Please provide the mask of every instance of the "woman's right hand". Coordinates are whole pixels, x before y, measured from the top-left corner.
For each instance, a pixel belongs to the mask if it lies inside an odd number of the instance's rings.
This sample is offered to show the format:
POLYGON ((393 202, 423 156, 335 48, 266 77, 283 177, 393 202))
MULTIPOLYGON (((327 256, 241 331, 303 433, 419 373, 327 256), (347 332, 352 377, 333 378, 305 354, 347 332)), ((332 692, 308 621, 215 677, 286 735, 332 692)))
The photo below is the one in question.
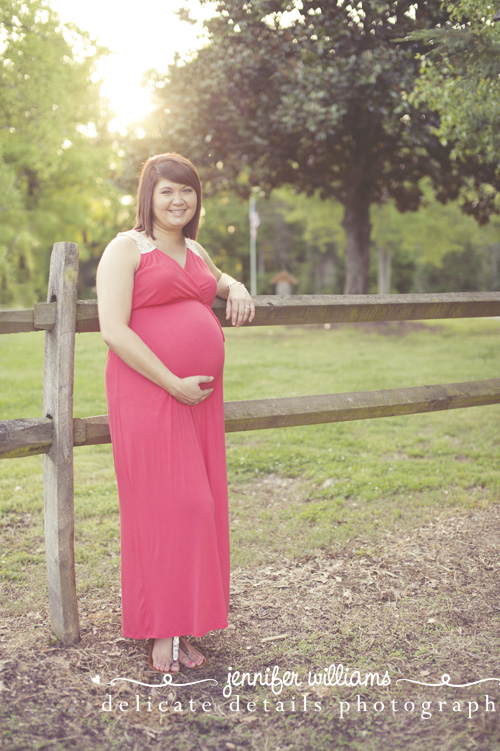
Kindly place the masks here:
POLYGON ((213 381, 213 376, 191 376, 183 378, 179 378, 174 386, 168 390, 170 394, 177 400, 182 403, 191 406, 198 404, 210 396, 214 389, 212 388, 201 388, 201 384, 213 381))

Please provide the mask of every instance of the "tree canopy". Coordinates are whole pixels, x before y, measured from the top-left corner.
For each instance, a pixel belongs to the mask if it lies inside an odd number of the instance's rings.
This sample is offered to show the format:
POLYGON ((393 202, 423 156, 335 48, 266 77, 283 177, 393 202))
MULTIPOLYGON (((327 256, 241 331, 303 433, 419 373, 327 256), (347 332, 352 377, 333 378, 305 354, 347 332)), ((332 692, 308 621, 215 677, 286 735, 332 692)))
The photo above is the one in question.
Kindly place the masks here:
POLYGON ((453 155, 466 158, 476 155, 494 164, 499 165, 500 138, 500 23, 492 21, 499 6, 485 0, 463 0, 450 7, 450 18, 442 28, 418 33, 418 38, 425 40, 430 46, 428 53, 420 57, 420 75, 412 95, 412 100, 417 106, 421 105, 431 108, 439 114, 439 122, 435 132, 444 144, 453 143, 453 155))
POLYGON ((440 121, 435 111, 416 107, 409 99, 421 66, 418 57, 430 49, 427 42, 407 39, 411 32, 443 26, 451 15, 439 0, 385 2, 381 0, 365 0, 355 3, 344 0, 303 0, 299 3, 288 0, 218 0, 217 15, 206 23, 210 42, 187 62, 170 66, 167 76, 151 75, 158 107, 145 127, 148 134, 145 144, 149 150, 175 150, 185 153, 203 169, 212 186, 231 185, 244 194, 256 185, 268 192, 279 185, 290 184, 299 192, 335 197, 344 207, 343 225, 346 235, 346 293, 362 293, 368 290, 370 239, 370 206, 393 200, 399 211, 416 210, 422 201, 421 179, 427 176, 438 199, 444 201, 462 196, 464 208, 484 222, 493 208, 495 176, 492 166, 475 158, 451 158, 452 145, 443 145, 434 132, 440 121))
POLYGON ((52 244, 59 240, 71 240, 86 245, 90 245, 92 230, 99 232, 103 222, 106 202, 111 203, 113 194, 107 183, 110 173, 111 147, 107 127, 107 113, 99 94, 99 84, 93 81, 96 58, 103 52, 88 36, 73 26, 62 26, 58 17, 43 0, 0 0, 0 208, 2 212, 2 235, 0 239, 0 303, 31 302, 35 293, 39 295, 46 282, 48 260, 52 244))

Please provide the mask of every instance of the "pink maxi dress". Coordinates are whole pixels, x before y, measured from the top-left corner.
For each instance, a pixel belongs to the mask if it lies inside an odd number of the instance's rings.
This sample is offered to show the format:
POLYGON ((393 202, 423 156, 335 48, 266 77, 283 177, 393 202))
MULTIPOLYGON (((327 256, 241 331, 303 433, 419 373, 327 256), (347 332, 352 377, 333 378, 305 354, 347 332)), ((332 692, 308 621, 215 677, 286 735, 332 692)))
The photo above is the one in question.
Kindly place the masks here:
POLYGON ((180 377, 195 375, 212 375, 213 394, 196 406, 181 404, 166 391, 132 369, 110 350, 106 367, 106 392, 120 508, 122 612, 122 632, 125 637, 138 639, 171 637, 181 635, 203 636, 209 630, 226 628, 229 602, 229 537, 223 394, 224 338, 221 327, 211 308, 216 292, 216 281, 192 242, 188 239, 185 268, 151 244, 141 233, 133 230, 125 233, 137 242, 141 255, 135 276, 130 326, 171 371, 180 377))

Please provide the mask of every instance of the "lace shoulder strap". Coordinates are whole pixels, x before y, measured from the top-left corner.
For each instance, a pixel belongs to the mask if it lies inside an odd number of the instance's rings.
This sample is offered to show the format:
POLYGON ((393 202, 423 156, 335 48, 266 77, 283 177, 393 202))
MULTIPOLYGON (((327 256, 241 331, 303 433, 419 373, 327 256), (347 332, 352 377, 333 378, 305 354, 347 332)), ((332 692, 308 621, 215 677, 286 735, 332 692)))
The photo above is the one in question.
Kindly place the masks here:
MULTIPOLYGON (((156 247, 147 237, 137 230, 130 230, 128 231, 118 233, 119 236, 122 235, 129 237, 135 241, 141 254, 153 251, 156 247)), ((201 254, 196 246, 196 242, 190 238, 186 238, 186 245, 190 250, 201 258, 201 254)))
POLYGON ((129 237, 135 241, 141 254, 150 252, 155 249, 155 245, 143 235, 143 234, 136 230, 129 230, 129 231, 117 233, 119 237, 121 235, 129 237))
POLYGON ((201 255, 199 251, 196 246, 196 242, 190 238, 186 238, 186 245, 190 250, 201 258, 201 255))

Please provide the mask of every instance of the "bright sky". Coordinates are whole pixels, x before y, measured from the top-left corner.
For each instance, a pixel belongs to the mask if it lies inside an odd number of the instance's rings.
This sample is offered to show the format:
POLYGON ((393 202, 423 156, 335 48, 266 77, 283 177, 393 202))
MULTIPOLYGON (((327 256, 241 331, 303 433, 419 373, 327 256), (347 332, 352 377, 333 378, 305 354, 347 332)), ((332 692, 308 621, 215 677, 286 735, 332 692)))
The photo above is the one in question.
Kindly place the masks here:
POLYGON ((213 8, 209 6, 200 7, 197 0, 123 0, 48 0, 48 4, 57 12, 63 22, 72 22, 109 49, 112 54, 102 60, 99 69, 103 82, 101 90, 102 95, 109 99, 116 117, 112 124, 113 129, 123 128, 128 123, 139 120, 147 114, 151 107, 149 94, 140 86, 144 73, 152 68, 164 73, 176 53, 185 54, 199 46, 203 19, 213 14, 213 8), (190 10, 191 17, 200 21, 194 26, 180 21, 174 12, 183 6, 190 10))

